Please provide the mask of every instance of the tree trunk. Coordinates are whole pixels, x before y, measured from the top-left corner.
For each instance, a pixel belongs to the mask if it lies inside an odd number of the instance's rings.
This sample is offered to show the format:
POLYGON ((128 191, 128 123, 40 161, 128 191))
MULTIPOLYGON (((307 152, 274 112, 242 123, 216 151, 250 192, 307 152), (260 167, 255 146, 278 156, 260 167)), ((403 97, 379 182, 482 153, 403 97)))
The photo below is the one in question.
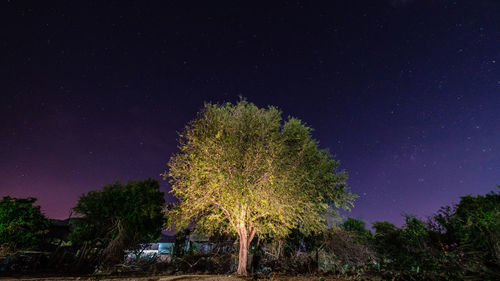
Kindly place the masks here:
POLYGON ((247 275, 247 269, 248 251, 250 244, 256 233, 256 229, 254 226, 250 226, 245 223, 245 219, 247 218, 247 209, 246 205, 241 208, 241 215, 237 225, 237 230, 239 237, 239 242, 240 246, 239 253, 238 265, 237 274, 245 276, 247 275))
POLYGON ((245 227, 241 227, 238 231, 239 237, 239 245, 240 243, 239 256, 237 274, 246 276, 247 274, 247 264, 248 250, 248 246, 249 244, 247 231, 245 227))

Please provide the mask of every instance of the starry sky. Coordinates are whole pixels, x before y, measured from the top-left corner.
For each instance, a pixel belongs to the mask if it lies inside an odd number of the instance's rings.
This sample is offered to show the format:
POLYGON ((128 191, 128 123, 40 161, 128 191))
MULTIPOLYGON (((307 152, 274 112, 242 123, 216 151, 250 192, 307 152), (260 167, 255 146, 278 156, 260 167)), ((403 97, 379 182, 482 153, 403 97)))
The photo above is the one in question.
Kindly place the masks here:
MULTIPOLYGON (((286 115, 298 117, 315 129, 313 134, 323 147, 328 147, 349 174, 349 187, 359 196, 350 215, 370 222, 387 220, 401 226, 403 213, 413 213, 423 218, 469 194, 485 194, 500 185, 500 3, 495 0, 461 1, 433 0, 387 0, 373 1, 342 0, 338 1, 266 1, 263 6, 255 2, 171 1, 152 2, 98 1, 1 1, 0 9, 0 196, 37 197, 44 213, 51 218, 66 218, 81 194, 118 180, 154 178, 160 180, 169 158, 177 149, 177 133, 202 107, 204 102, 236 102, 241 95, 260 106, 275 105, 286 115)), ((169 192, 168 182, 161 180, 162 191, 169 192)))

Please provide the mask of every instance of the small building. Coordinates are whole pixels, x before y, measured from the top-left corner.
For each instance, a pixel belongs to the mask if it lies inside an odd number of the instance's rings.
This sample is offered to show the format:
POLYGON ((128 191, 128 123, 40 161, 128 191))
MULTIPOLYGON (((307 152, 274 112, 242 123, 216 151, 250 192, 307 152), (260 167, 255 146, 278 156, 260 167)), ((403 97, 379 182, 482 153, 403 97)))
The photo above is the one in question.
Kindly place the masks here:
MULTIPOLYGON (((183 238, 177 240, 178 246, 181 250, 180 255, 192 251, 201 254, 208 254, 212 252, 229 252, 233 249, 234 241, 228 239, 224 237, 226 239, 215 239, 206 235, 187 232, 183 238)), ((130 259, 136 258, 137 253, 140 257, 149 258, 157 257, 161 260, 167 260, 172 256, 176 240, 175 236, 166 235, 162 233, 159 241, 154 243, 144 244, 140 251, 128 251, 127 257, 130 259)))
MULTIPOLYGON (((163 256, 170 256, 173 251, 174 246, 175 242, 175 237, 166 235, 161 233, 161 239, 157 242, 151 243, 143 245, 142 251, 138 252, 141 257, 152 257, 156 256, 161 258, 163 256)), ((127 257, 132 259, 136 257, 136 253, 132 251, 128 251, 127 257)))

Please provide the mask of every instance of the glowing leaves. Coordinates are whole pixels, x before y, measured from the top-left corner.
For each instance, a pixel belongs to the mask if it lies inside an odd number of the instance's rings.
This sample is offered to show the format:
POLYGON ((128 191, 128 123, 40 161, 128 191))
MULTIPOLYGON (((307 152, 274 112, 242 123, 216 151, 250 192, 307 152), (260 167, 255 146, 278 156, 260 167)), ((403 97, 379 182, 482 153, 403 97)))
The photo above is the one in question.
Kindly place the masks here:
POLYGON ((298 228, 304 231, 319 231, 326 227, 325 216, 331 203, 344 207, 351 205, 354 197, 345 187, 346 173, 336 171, 339 162, 333 160, 328 151, 318 149, 318 142, 311 137, 311 129, 298 119, 292 118, 282 123, 281 112, 274 107, 260 108, 243 100, 234 105, 229 103, 222 105, 206 104, 195 120, 191 121, 180 136, 180 151, 170 159, 168 171, 163 175, 169 178, 172 186, 172 192, 180 201, 176 208, 170 212, 185 226, 188 220, 199 229, 208 232, 224 232, 232 234, 248 233, 250 242, 253 234, 257 235, 284 236, 293 228, 298 228))

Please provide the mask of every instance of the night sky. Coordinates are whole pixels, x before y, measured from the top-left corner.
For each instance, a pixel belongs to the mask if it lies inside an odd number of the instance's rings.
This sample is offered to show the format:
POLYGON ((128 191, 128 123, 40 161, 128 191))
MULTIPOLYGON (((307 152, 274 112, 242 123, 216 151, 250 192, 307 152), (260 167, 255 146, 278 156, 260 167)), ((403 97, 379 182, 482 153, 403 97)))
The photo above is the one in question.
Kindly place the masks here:
POLYGON ((328 147, 349 174, 349 186, 359 197, 350 215, 371 222, 385 220, 402 225, 402 213, 412 213, 424 218, 443 206, 458 202, 460 195, 488 193, 500 183, 500 4, 497 0, 459 1, 432 0, 398 1, 345 1, 266 1, 264 5, 240 1, 158 2, 94 1, 1 1, 0 9, 0 196, 37 197, 44 213, 52 218, 66 218, 81 194, 118 180, 144 179, 150 177, 161 180, 162 191, 169 191, 168 183, 158 175, 165 170, 169 157, 177 150, 177 133, 202 107, 204 102, 235 102, 242 96, 260 106, 275 105, 286 115, 298 117, 315 129, 313 134, 323 147, 328 147))

